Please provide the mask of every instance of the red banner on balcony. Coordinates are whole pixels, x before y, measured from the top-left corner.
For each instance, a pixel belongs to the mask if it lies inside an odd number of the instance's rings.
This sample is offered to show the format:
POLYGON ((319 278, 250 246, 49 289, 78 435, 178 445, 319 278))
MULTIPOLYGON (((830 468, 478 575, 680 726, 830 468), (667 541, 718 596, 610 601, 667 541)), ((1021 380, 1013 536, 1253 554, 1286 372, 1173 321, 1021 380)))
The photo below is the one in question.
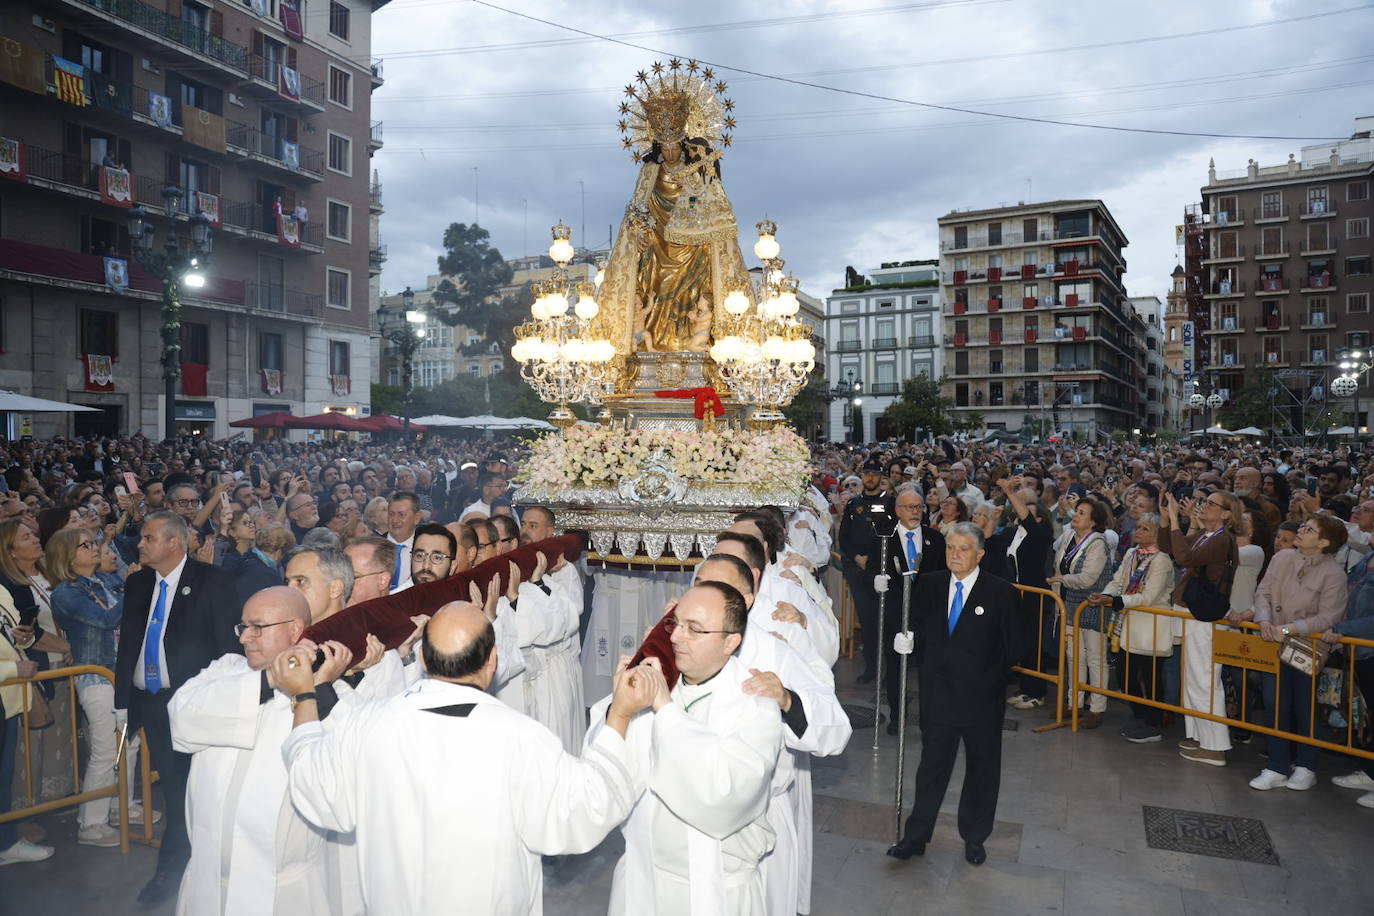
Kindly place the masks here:
POLYGON ((281 244, 296 248, 300 248, 300 223, 289 215, 278 213, 277 217, 278 239, 281 244))
POLYGON ((295 4, 292 0, 283 0, 280 7, 280 15, 284 31, 290 39, 299 41, 304 39, 301 15, 295 4))
POLYGON ((24 148, 23 144, 16 140, 0 137, 0 177, 23 181, 25 174, 25 167, 24 148))
POLYGON ((194 192, 195 204, 198 212, 205 216, 213 227, 220 228, 224 224, 220 196, 199 191, 194 192))
POLYGON ((114 206, 129 208, 134 205, 133 178, 130 172, 126 169, 101 165, 99 175, 100 191, 102 202, 114 206))
POLYGON ((1002 274, 1002 267, 989 267, 987 273, 989 281, 993 282, 1000 281, 1002 274))
POLYGON ((1036 307, 1036 298, 1032 296, 1023 297, 1023 309, 1032 309, 1036 307))
POLYGON ((955 333, 954 338, 955 347, 961 347, 966 345, 966 334, 962 333, 955 333))
POLYGON ((960 284, 966 282, 967 278, 967 270, 955 270, 953 273, 953 283, 960 284))
POLYGON ((332 393, 337 396, 345 396, 351 393, 351 377, 344 375, 331 375, 329 376, 332 393))
POLYGON ((1079 303, 1079 296, 1076 294, 1067 294, 1065 297, 1065 305, 1070 308, 1077 307, 1079 303))
POLYGON ((1002 333, 999 331, 989 331, 989 343, 993 345, 1000 345, 1002 341, 1002 333))
POLYGON ((112 359, 109 355, 94 355, 88 354, 84 356, 85 380, 85 389, 89 391, 109 392, 114 390, 112 359))
POLYGON ((181 364, 182 386, 182 393, 187 396, 196 397, 206 397, 208 393, 208 365, 196 363, 184 362, 181 364))
POLYGON ((279 395, 282 391, 282 371, 278 369, 262 369, 261 371, 263 392, 270 395, 279 395))
POLYGON ((1079 268, 1079 262, 1075 258, 1067 261, 1062 265, 1063 271, 1066 275, 1071 276, 1077 275, 1079 268))
POLYGON ((1082 340, 1086 339, 1087 333, 1087 329, 1083 327, 1074 327, 1072 330, 1072 335, 1074 340, 1082 340))
POLYGON ((1038 331, 1035 329, 1025 329, 1024 334, 1024 341, 1027 343, 1033 343, 1037 341, 1038 335, 1038 331))
POLYGON ((1001 300, 996 298, 992 299, 989 299, 987 305, 988 311, 992 312, 999 311, 1001 307, 1001 300))
POLYGON ((967 310, 967 302, 960 300, 956 300, 953 307, 955 314, 964 314, 967 310))
POLYGON ((1021 279, 1034 279, 1036 275, 1036 265, 1032 264, 1027 264, 1021 266, 1021 279))

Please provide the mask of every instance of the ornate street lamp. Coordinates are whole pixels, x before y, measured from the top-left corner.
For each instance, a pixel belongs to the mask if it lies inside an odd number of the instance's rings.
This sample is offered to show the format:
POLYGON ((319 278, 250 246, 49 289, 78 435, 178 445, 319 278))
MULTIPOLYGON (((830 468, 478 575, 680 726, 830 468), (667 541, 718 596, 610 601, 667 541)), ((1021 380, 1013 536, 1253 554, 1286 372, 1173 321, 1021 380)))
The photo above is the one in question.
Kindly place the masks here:
POLYGON ((142 208, 136 206, 127 214, 128 228, 134 256, 148 272, 159 279, 162 285, 161 322, 162 351, 161 358, 165 391, 164 418, 164 436, 170 442, 176 435, 175 387, 180 376, 180 328, 181 288, 201 289, 206 283, 205 269, 213 247, 209 219, 199 211, 190 216, 190 242, 184 247, 176 235, 174 214, 178 211, 183 189, 170 185, 162 190, 167 221, 163 250, 157 252, 155 243, 156 229, 142 208))
POLYGON ((402 405, 404 433, 409 434, 412 409, 413 378, 412 373, 414 353, 426 339, 427 333, 423 326, 427 320, 425 312, 413 310, 415 292, 408 286, 400 295, 402 305, 399 309, 379 306, 377 313, 380 335, 400 349, 403 395, 402 405))

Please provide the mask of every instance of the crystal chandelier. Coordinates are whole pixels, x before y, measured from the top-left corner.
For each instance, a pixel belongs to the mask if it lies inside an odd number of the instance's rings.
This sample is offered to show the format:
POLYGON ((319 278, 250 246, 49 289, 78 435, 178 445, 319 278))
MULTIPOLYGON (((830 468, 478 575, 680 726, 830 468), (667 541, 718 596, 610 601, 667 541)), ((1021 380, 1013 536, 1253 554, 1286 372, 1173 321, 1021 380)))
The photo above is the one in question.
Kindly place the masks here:
POLYGON ((811 342, 812 328, 796 317, 800 307, 797 295, 799 281, 784 274, 776 223, 767 219, 757 224, 759 236, 753 250, 764 268, 757 307, 753 308, 743 288, 732 289, 722 304, 727 314, 722 331, 709 351, 722 379, 737 398, 755 406, 748 421, 753 428, 766 428, 786 420, 779 409, 791 402, 814 368, 815 348, 811 342))
POLYGON ((575 256, 570 227, 560 224, 552 227, 553 242, 548 253, 556 265, 553 276, 534 285, 536 299, 531 308, 532 318, 515 328, 516 341, 511 356, 521 364, 521 376, 544 401, 559 405, 549 416, 549 421, 560 428, 568 428, 578 421, 567 404, 581 402, 598 405, 604 396, 615 390, 619 372, 613 364, 617 350, 609 340, 589 336, 590 324, 600 311, 595 296, 597 286, 591 282, 571 283, 567 268, 575 256))

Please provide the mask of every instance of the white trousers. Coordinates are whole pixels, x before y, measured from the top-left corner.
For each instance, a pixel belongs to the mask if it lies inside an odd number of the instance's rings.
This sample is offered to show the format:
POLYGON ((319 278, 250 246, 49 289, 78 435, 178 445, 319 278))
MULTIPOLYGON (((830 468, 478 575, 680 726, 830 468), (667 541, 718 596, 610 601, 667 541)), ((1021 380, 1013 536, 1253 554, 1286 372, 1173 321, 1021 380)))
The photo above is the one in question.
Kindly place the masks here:
MULTIPOLYGON (((1104 654, 1105 638, 1103 633, 1095 629, 1081 628, 1076 631, 1069 631, 1076 634, 1078 647, 1078 663, 1077 676, 1080 683, 1085 682, 1095 687, 1103 688, 1107 686, 1107 674, 1108 668, 1104 654)), ((1088 696, 1089 710, 1095 713, 1103 713, 1107 705, 1107 698, 1101 694, 1079 691, 1075 697, 1076 705, 1081 708, 1085 692, 1088 696)))
MULTIPOLYGON (((1221 681, 1221 666, 1213 662, 1212 636, 1213 624, 1189 618, 1184 621, 1182 704, 1185 708, 1225 716, 1225 696, 1221 681)), ((1204 750, 1227 751, 1231 749, 1229 729, 1225 724, 1185 715, 1185 730, 1187 737, 1195 739, 1204 750)))
MULTIPOLYGON (((125 713, 115 711, 113 685, 103 682, 78 686, 78 699, 86 719, 86 728, 89 752, 81 788, 83 792, 113 785, 115 767, 118 757, 118 733, 125 720, 125 713)), ((79 814, 79 826, 84 827, 106 823, 112 806, 117 798, 108 796, 81 803, 79 814)), ((126 757, 125 774, 129 797, 133 802, 138 743, 135 737, 129 735, 126 757)))

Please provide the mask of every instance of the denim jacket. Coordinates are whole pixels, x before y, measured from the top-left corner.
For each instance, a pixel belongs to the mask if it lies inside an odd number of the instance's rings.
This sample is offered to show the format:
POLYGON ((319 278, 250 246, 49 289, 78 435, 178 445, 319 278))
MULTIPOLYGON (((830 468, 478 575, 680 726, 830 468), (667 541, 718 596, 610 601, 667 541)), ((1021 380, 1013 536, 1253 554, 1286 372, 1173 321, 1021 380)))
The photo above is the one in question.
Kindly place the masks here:
MULTIPOLYGON (((1369 555, 1363 562, 1352 569, 1347 578, 1349 591, 1346 617, 1332 628, 1338 633, 1357 638, 1374 639, 1374 555, 1369 555)), ((1366 647, 1356 647, 1356 659, 1374 658, 1374 650, 1366 647)))
MULTIPOLYGON (((113 670, 116 658, 118 629, 122 620, 124 584, 116 574, 99 572, 90 577, 82 577, 59 584, 52 592, 53 616, 63 628, 71 646, 71 651, 77 665, 99 665, 113 670)), ((82 675, 77 678, 78 686, 103 683, 104 679, 96 675, 82 675)))

